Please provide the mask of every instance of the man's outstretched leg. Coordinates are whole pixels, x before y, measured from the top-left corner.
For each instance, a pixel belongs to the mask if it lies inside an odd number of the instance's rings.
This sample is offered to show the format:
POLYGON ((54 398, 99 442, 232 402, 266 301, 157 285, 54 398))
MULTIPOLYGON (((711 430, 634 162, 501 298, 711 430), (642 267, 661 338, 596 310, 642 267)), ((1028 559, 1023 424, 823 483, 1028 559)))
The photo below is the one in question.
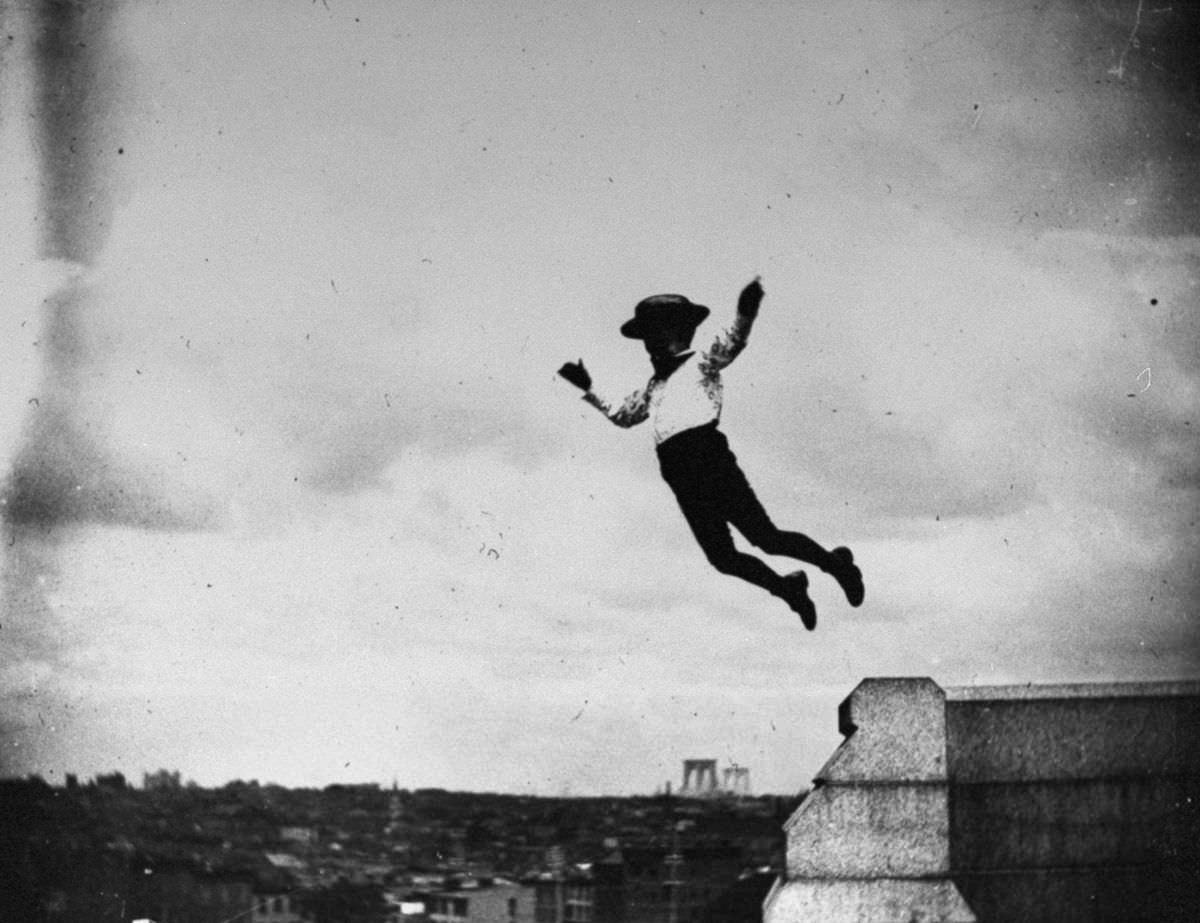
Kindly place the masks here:
POLYGON ((769 554, 789 557, 814 566, 834 577, 842 588, 850 605, 856 607, 861 605, 865 593, 861 573, 849 548, 843 547, 827 550, 805 534, 781 530, 773 523, 739 468, 726 489, 729 522, 739 530, 751 544, 769 554))
POLYGON ((758 557, 738 551, 734 544, 726 522, 703 504, 685 506, 681 505, 685 518, 710 564, 721 573, 736 577, 761 587, 788 604, 800 617, 805 628, 811 631, 815 628, 817 619, 816 609, 807 592, 808 578, 803 571, 781 576, 758 557))
POLYGON ((851 606, 857 607, 862 604, 865 593, 861 571, 854 562, 853 555, 849 548, 842 546, 828 551, 803 533, 789 532, 777 528, 768 520, 768 528, 747 530, 739 528, 750 542, 768 554, 786 556, 814 565, 830 575, 838 582, 851 606))
MULTIPOLYGON (((676 434, 658 446, 660 471, 675 495, 686 520, 710 563, 720 571, 758 585, 787 602, 800 616, 807 629, 812 630, 816 622, 815 608, 807 594, 807 575, 801 571, 782 577, 759 558, 739 552, 734 545, 728 526, 733 522, 745 535, 745 530, 738 520, 765 525, 764 534, 777 532, 755 497, 739 467, 725 437, 713 423, 676 434)), ((815 558, 810 563, 839 567, 840 559, 833 558, 815 543, 800 537, 809 543, 803 548, 815 558)))

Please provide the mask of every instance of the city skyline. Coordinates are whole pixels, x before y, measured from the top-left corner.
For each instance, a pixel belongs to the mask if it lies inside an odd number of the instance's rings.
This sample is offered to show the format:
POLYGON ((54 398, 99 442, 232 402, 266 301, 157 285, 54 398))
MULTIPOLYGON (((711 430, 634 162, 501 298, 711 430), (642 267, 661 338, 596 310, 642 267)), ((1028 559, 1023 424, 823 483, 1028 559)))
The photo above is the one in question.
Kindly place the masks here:
POLYGON ((241 777, 296 787, 399 777, 411 788, 618 795, 654 790, 691 754, 752 767, 758 791, 798 792, 838 744, 837 706, 864 676, 929 675, 942 685, 1176 679, 1200 676, 1197 598, 1199 193, 1194 12, 1130 2, 1019 4, 652 2, 628 9, 559 1, 510 8, 429 2, 183 2, 7 5, 0 13, 0 148, 0 266, 8 295, 0 314, 0 473, 5 540, 0 618, 0 774, 62 778, 170 767, 206 786, 241 777), (647 380, 646 354, 617 333, 641 297, 679 291, 712 308, 709 336, 756 274, 767 293, 747 349, 725 373, 724 431, 777 523, 854 550, 867 582, 864 607, 850 610, 829 578, 811 575, 820 622, 812 634, 775 598, 711 572, 659 477, 648 427, 614 429, 554 373, 581 356, 604 393, 622 397, 647 380))
MULTIPOLYGON (((671 796, 702 799, 727 795, 751 798, 794 797, 798 792, 756 792, 749 787, 750 768, 736 764, 717 768, 710 784, 697 777, 695 785, 689 785, 689 771, 685 764, 694 762, 715 763, 719 761, 705 760, 683 760, 684 768, 675 778, 662 781, 655 788, 640 792, 630 792, 627 797, 638 798, 671 796)), ((108 784, 120 779, 124 785, 142 790, 189 787, 222 788, 241 784, 287 788, 271 780, 244 776, 226 779, 214 785, 203 786, 176 769, 161 767, 154 769, 143 769, 135 775, 127 775, 119 770, 98 773, 90 778, 71 773, 58 780, 41 779, 48 785, 69 786, 108 784)), ((328 785, 361 786, 383 790, 409 790, 410 786, 402 785, 398 775, 389 780, 365 779, 354 782, 336 782, 328 785)), ((624 796, 576 794, 564 791, 529 797, 563 798, 618 797, 624 796)), ((466 794, 506 794, 480 790, 446 790, 466 794)), ((296 788, 323 788, 327 786, 313 785, 296 788)))

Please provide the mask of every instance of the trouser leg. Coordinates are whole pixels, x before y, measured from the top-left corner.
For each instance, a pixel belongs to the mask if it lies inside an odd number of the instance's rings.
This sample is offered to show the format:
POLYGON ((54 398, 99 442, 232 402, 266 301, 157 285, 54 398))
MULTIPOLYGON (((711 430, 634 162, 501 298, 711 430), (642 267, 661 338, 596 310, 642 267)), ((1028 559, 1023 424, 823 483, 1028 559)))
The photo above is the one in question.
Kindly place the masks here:
POLYGON ((725 482, 727 515, 730 523, 740 531, 751 544, 768 554, 787 556, 827 572, 838 565, 831 553, 817 542, 803 533, 779 529, 772 521, 740 469, 735 462, 725 482))
POLYGON ((782 598, 787 598, 790 586, 769 565, 757 557, 736 550, 729 528, 732 523, 752 542, 770 553, 791 554, 801 560, 821 566, 826 553, 816 543, 797 533, 782 533, 774 527, 749 486, 724 436, 712 425, 680 433, 658 447, 662 474, 674 493, 685 518, 710 563, 719 571, 757 585, 782 598))
POLYGON ((743 489, 733 490, 730 495, 734 498, 728 514, 730 522, 753 544, 768 554, 788 556, 817 567, 834 578, 845 593, 848 602, 853 606, 861 605, 864 595, 862 575, 849 549, 844 547, 829 551, 803 533, 786 531, 776 528, 739 471, 737 479, 745 485, 743 489))
POLYGON ((710 564, 721 573, 736 577, 758 586, 777 596, 784 597, 787 587, 783 578, 764 562, 755 556, 738 551, 734 544, 728 525, 715 511, 700 504, 685 505, 681 502, 682 511, 697 541, 710 564))

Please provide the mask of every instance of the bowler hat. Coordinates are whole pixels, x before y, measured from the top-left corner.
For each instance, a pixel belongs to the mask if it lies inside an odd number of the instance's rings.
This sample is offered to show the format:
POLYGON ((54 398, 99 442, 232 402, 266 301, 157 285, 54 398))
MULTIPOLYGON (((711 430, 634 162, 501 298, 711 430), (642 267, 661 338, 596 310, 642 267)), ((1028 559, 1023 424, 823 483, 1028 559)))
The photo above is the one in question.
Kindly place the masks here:
POLYGON ((619 331, 626 337, 633 339, 644 339, 648 331, 670 328, 686 327, 694 330, 710 313, 708 308, 694 303, 684 296, 676 294, 660 294, 644 299, 636 305, 634 317, 623 324, 619 331))

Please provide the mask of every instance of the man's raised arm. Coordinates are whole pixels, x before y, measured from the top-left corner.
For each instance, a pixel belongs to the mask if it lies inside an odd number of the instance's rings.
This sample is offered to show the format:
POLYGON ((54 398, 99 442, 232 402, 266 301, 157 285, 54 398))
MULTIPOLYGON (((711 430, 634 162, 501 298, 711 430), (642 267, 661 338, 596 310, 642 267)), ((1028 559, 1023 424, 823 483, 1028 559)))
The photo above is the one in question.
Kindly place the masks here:
POLYGON ((707 352, 707 365, 711 371, 718 371, 731 363, 746 345, 750 331, 757 316, 764 293, 760 280, 757 275, 742 291, 739 296, 735 318, 732 324, 720 332, 707 352))

